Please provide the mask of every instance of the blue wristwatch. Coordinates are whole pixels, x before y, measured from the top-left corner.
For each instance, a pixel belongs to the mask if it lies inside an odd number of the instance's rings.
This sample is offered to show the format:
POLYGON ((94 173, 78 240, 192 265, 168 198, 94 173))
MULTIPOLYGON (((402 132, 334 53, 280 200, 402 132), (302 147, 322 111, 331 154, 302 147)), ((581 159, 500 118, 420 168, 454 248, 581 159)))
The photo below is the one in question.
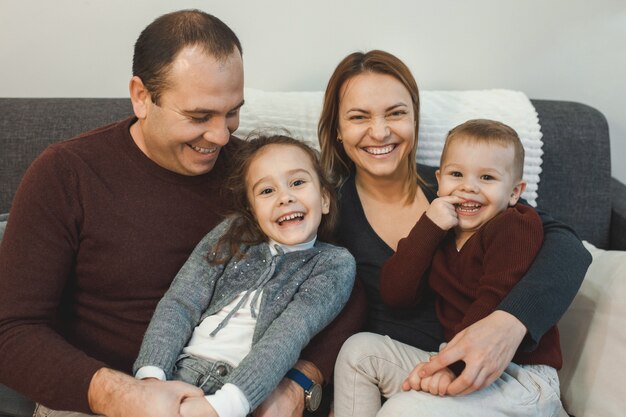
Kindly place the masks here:
POLYGON ((304 390, 305 407, 308 411, 313 412, 317 410, 320 404, 322 396, 322 389, 321 385, 308 378, 304 373, 294 368, 293 368, 285 374, 287 378, 291 379, 300 385, 304 390))

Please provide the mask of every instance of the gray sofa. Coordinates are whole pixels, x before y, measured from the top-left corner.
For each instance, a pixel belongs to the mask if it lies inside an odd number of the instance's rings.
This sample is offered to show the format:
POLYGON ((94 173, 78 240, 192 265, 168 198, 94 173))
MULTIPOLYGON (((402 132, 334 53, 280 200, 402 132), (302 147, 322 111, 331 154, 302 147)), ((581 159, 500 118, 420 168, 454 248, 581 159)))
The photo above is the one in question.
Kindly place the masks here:
MULTIPOLYGON (((573 227, 581 238, 602 249, 626 250, 626 185, 611 177, 609 135, 607 123, 603 115, 595 109, 579 103, 545 100, 531 100, 538 113, 543 134, 544 150, 542 172, 540 176, 538 205, 556 218, 573 227)), ((75 99, 65 98, 0 98, 0 213, 9 213, 14 193, 25 170, 35 157, 49 144, 75 135, 81 132, 127 117, 132 110, 128 99, 90 98, 75 99)), ((13 403, 3 399, 0 389, 0 417, 11 415, 26 415, 33 406, 16 399, 13 403)))

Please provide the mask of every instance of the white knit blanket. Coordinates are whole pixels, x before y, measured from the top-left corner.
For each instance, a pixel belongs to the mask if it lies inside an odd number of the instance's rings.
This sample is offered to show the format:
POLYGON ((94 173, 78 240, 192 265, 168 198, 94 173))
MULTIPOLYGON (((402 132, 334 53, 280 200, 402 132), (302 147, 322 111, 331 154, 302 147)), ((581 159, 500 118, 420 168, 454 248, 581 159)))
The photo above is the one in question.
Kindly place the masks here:
MULTIPOLYGON (((478 118, 485 118, 497 120, 507 124, 516 130, 522 141, 526 153, 525 157, 524 178, 528 184, 523 196, 531 205, 536 206, 539 177, 542 161, 542 135, 536 111, 527 96, 522 92, 500 89, 494 90, 460 91, 420 91, 421 111, 417 162, 437 167, 447 132, 455 126, 469 119, 478 118)), ((317 134, 317 125, 323 101, 323 92, 269 92, 252 89, 245 89, 245 104, 241 110, 240 126, 236 134, 243 138, 255 129, 285 128, 295 137, 303 140, 318 149, 317 134)))

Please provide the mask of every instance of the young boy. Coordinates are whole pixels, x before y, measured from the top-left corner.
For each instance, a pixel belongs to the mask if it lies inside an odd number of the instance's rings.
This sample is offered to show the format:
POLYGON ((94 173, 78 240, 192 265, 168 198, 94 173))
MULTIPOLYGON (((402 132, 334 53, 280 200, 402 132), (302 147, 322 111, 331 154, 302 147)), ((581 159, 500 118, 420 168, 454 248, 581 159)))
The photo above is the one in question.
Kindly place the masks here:
MULTIPOLYGON (((450 131, 446 140, 437 176, 439 187, 438 195, 407 237, 399 242, 397 251, 381 269, 380 288, 384 302, 392 307, 407 307, 419 302, 422 293, 430 287, 437 295, 436 307, 438 318, 443 327, 446 341, 450 341, 457 333, 493 312, 530 266, 542 243, 543 231, 540 219, 533 209, 517 202, 526 185, 522 179, 524 150, 517 134, 512 128, 499 122, 481 119, 468 121, 450 131)), ((383 336, 366 333, 355 335, 344 344, 335 368, 335 416, 433 416, 462 415, 552 416, 561 409, 557 370, 562 364, 557 328, 551 328, 531 352, 518 351, 502 376, 487 388, 464 396, 445 396, 448 385, 462 370, 463 363, 458 363, 427 378, 419 378, 419 371, 432 354, 383 336), (381 394, 388 399, 381 408, 381 394)))

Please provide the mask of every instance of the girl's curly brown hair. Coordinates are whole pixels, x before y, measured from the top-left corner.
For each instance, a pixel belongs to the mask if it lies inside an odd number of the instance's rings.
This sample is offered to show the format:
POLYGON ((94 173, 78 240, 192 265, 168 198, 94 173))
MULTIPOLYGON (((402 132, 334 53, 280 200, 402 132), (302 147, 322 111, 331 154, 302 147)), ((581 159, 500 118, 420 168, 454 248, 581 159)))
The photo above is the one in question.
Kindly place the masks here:
POLYGON ((267 237, 260 228, 251 210, 246 187, 246 179, 251 163, 259 151, 269 145, 277 145, 294 146, 304 151, 310 158, 322 190, 327 193, 329 200, 329 213, 322 216, 317 236, 320 241, 332 242, 334 229, 338 218, 338 209, 335 190, 321 166, 319 152, 309 146, 303 142, 285 134, 275 134, 269 135, 255 134, 247 139, 235 157, 233 163, 233 171, 226 184, 226 188, 232 198, 233 208, 229 216, 232 220, 230 226, 209 253, 208 260, 214 264, 223 264, 232 258, 241 256, 241 245, 255 245, 266 241, 267 237))

